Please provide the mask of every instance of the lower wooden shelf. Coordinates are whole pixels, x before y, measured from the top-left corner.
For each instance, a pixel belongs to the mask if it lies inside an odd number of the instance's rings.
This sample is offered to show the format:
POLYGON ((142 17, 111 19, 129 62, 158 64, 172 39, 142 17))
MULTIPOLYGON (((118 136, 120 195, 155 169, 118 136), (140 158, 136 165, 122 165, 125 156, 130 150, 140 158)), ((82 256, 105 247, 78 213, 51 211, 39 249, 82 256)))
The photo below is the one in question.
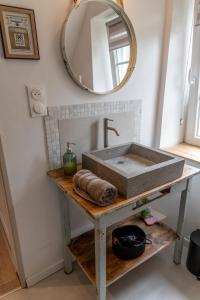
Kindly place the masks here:
MULTIPOLYGON (((177 239, 176 233, 170 228, 166 225, 162 223, 156 224, 152 226, 146 226, 142 220, 137 216, 127 221, 108 228, 107 233, 107 275, 107 287, 127 273, 137 267, 163 249, 168 246, 177 239), (121 260, 116 257, 112 251, 112 242, 111 235, 113 229, 124 224, 134 224, 140 226, 144 230, 147 235, 152 241, 152 245, 147 245, 145 251, 143 255, 135 259, 126 261, 121 260)), ((95 267, 95 253, 94 234, 94 230, 87 232, 78 237, 73 239, 69 247, 72 253, 76 258, 77 262, 94 285, 96 284, 95 267)))

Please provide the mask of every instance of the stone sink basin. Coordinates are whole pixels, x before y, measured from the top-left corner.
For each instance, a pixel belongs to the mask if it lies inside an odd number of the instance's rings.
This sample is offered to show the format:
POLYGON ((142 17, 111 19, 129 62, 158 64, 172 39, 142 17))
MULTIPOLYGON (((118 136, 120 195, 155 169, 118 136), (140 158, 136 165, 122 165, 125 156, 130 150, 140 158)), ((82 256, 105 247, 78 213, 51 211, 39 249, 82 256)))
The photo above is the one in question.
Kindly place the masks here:
POLYGON ((182 176, 184 164, 184 159, 173 156, 152 148, 147 147, 140 144, 132 143, 126 144, 89 152, 82 155, 82 162, 83 168, 90 170, 98 176, 108 181, 117 187, 120 194, 127 199, 133 196, 135 196, 149 190, 172 181, 182 176))

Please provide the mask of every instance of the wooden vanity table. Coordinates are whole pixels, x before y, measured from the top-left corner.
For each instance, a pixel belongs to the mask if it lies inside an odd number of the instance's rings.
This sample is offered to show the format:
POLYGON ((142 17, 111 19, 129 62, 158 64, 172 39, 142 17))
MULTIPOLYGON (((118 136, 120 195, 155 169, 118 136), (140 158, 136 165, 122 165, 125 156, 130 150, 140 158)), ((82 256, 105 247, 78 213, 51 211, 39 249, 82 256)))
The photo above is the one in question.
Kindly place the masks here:
POLYGON ((49 171, 48 175, 57 185, 61 189, 65 196, 63 203, 63 212, 65 231, 65 244, 64 249, 65 271, 68 275, 72 270, 72 254, 84 272, 96 287, 97 291, 97 300, 106 300, 106 287, 110 285, 131 270, 132 270, 175 241, 174 262, 177 265, 181 263, 184 234, 184 222, 187 198, 190 191, 192 177, 200 173, 200 169, 185 165, 182 177, 174 181, 158 187, 139 195, 126 200, 120 196, 115 203, 106 207, 99 207, 85 200, 76 194, 73 190, 72 181, 72 177, 65 177, 62 169, 49 171), (119 259, 113 254, 112 249, 111 233, 113 229, 125 223, 136 224, 143 228, 147 235, 152 240, 152 244, 147 246, 144 254, 136 259, 125 261, 119 259), (163 202, 168 200, 177 192, 181 193, 179 213, 176 232, 166 225, 161 223, 148 227, 138 218, 138 213, 152 202, 162 198, 163 202), (94 225, 94 230, 85 233, 78 237, 71 239, 71 234, 69 214, 69 201, 73 201, 76 205, 88 218, 94 225), (146 202, 142 201, 144 198, 146 202))

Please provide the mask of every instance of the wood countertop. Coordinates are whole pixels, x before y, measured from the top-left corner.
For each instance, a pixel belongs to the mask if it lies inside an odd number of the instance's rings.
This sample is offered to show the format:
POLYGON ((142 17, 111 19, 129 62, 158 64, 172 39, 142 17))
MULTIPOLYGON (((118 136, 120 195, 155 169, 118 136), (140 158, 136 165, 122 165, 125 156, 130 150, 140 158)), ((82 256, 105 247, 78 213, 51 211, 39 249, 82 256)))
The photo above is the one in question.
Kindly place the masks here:
POLYGON ((200 169, 187 165, 185 165, 183 173, 181 177, 173 181, 138 195, 130 198, 126 199, 120 196, 115 203, 105 207, 101 207, 93 204, 87 201, 75 193, 73 189, 72 177, 68 177, 64 176, 63 169, 58 169, 50 171, 47 174, 57 185, 61 190, 74 199, 77 203, 79 205, 94 219, 99 219, 103 215, 108 214, 121 208, 125 207, 130 204, 133 204, 139 200, 152 194, 166 189, 173 186, 178 183, 184 180, 192 177, 200 173, 200 169))

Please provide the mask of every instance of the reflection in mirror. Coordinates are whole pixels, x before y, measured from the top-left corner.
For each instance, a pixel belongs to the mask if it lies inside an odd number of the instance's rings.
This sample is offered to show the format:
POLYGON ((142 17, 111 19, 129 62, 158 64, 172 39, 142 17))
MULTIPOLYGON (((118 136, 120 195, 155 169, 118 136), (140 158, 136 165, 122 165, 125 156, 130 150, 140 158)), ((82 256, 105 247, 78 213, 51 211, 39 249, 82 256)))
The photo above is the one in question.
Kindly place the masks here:
POLYGON ((128 79, 135 65, 136 47, 135 35, 131 24, 127 24, 127 20, 122 17, 125 13, 119 15, 120 8, 115 4, 109 4, 108 1, 87 1, 81 1, 79 6, 73 8, 64 26, 63 45, 64 58, 70 73, 74 80, 81 86, 95 93, 105 94, 116 89, 125 83, 128 79), (117 6, 118 10, 115 9, 117 6))

